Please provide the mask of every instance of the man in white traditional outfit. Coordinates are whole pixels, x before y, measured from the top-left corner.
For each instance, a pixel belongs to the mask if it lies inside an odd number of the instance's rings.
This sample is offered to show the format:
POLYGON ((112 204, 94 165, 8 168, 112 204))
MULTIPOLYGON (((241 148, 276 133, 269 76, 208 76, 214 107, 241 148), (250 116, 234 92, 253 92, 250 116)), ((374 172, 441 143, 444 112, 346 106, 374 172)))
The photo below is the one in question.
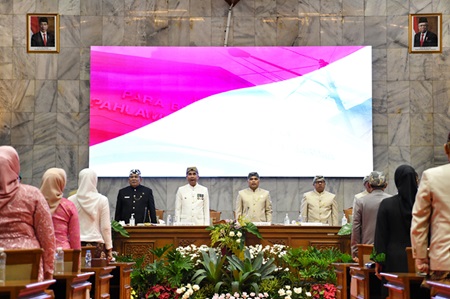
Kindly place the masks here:
POLYGON ((269 191, 259 188, 260 178, 259 174, 256 172, 251 172, 248 176, 248 188, 239 191, 237 197, 235 215, 236 219, 238 219, 243 216, 245 220, 253 222, 272 222, 272 205, 269 191))
POLYGON ((317 175, 313 180, 313 185, 315 189, 312 191, 304 193, 302 201, 300 210, 303 217, 307 222, 318 222, 335 226, 339 225, 338 220, 338 209, 337 202, 335 198, 335 194, 325 191, 326 183, 325 179, 322 175, 317 175))
POLYGON ((209 196, 208 189, 198 183, 199 176, 197 167, 188 167, 186 171, 186 178, 188 182, 186 185, 179 187, 176 194, 175 209, 175 222, 180 223, 187 223, 195 225, 210 225, 209 196))

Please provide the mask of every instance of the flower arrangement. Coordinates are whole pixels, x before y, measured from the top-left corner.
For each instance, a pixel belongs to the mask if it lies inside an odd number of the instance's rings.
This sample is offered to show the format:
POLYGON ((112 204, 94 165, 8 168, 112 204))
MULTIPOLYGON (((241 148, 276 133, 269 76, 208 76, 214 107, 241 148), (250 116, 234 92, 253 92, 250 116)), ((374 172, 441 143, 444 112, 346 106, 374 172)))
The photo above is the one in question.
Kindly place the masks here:
MULTIPOLYGON (((240 298, 245 299, 269 299, 270 297, 268 293, 258 293, 252 292, 250 293, 244 292, 241 294, 237 293, 232 294, 228 293, 224 294, 214 294, 211 299, 236 299, 240 298)), ((205 298, 208 299, 210 298, 205 298)))
POLYGON ((250 223, 227 220, 209 227, 211 238, 211 243, 217 246, 200 246, 192 245, 174 248, 170 245, 149 250, 155 256, 154 262, 146 265, 136 258, 136 266, 131 276, 132 299, 311 299, 328 299, 335 298, 336 293, 334 268, 330 265, 334 262, 345 262, 350 256, 332 248, 291 248, 278 244, 264 246, 260 245, 245 246, 244 242, 245 234, 252 233, 261 238, 257 227, 250 223))
POLYGON ((211 241, 211 246, 215 246, 219 248, 227 250, 242 259, 245 245, 245 233, 251 233, 255 235, 261 239, 262 237, 257 227, 251 222, 246 221, 242 219, 236 220, 226 220, 208 227, 206 229, 210 231, 211 241))

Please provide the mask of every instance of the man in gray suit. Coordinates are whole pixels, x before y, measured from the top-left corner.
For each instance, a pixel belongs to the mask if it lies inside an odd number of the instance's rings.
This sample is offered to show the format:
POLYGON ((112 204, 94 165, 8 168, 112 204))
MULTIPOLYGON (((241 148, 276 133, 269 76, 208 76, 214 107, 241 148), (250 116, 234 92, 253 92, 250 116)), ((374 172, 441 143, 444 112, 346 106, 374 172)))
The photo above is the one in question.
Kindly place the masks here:
MULTIPOLYGON (((450 281, 450 178, 450 163, 440 166, 428 169, 423 172, 413 208, 413 215, 411 227, 411 242, 416 265, 419 271, 430 274, 430 280, 446 281, 450 281)), ((448 159, 450 162, 450 132, 444 149, 448 159)))
POLYGON ((377 171, 373 171, 369 176, 369 183, 372 189, 371 193, 355 200, 353 210, 353 223, 351 239, 352 258, 358 263, 358 251, 357 244, 373 244, 374 242, 377 214, 380 203, 384 199, 393 195, 383 192, 387 186, 385 175, 381 172, 377 171))

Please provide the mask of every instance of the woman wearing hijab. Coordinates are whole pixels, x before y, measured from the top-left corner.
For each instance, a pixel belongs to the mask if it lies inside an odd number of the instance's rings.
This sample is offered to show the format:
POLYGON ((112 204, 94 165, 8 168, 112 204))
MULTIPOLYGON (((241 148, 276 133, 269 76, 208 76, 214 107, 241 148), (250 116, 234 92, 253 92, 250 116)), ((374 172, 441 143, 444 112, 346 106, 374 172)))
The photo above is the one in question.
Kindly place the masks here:
POLYGON ((77 209, 73 203, 67 199, 63 197, 63 192, 66 185, 66 172, 60 168, 49 168, 44 174, 42 180, 40 189, 46 200, 50 208, 56 240, 56 247, 61 247, 64 249, 81 249, 80 234, 80 226, 77 209))
POLYGON ((12 146, 0 146, 0 246, 9 249, 44 248, 39 276, 39 280, 46 279, 51 279, 53 275, 53 267, 55 251, 55 236, 49 207, 44 197, 41 193, 38 188, 29 185, 21 184, 19 181, 20 165, 18 153, 12 146))
POLYGON ((108 198, 97 191, 97 174, 92 170, 87 168, 80 171, 79 176, 78 188, 77 193, 69 197, 69 200, 74 203, 78 211, 81 227, 81 240, 83 246, 96 246, 96 250, 93 254, 94 258, 106 257, 110 261, 112 258, 112 242, 110 217, 109 202, 108 198))
MULTIPOLYGON (((414 168, 408 165, 401 165, 396 169, 394 181, 399 193, 394 196, 386 198, 380 204, 377 216, 374 244, 374 250, 376 254, 376 273, 377 277, 381 278, 380 272, 408 272, 408 268, 406 248, 411 246, 410 231, 412 216, 412 211, 418 187, 418 176, 414 168)), ((383 295, 387 296, 387 289, 383 287, 383 295)))

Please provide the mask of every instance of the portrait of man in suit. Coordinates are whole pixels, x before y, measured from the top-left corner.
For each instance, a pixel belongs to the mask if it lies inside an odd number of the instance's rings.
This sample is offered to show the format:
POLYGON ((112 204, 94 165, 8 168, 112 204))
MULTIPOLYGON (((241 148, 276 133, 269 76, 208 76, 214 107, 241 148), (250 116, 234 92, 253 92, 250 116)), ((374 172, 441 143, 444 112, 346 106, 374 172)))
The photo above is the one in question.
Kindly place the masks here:
POLYGON ((54 33, 48 30, 49 28, 49 18, 47 17, 39 17, 39 31, 33 34, 31 38, 31 46, 34 47, 55 47, 55 37, 54 33))
POLYGON ((418 20, 418 32, 415 34, 414 39, 414 47, 437 47, 438 45, 438 35, 433 32, 429 30, 429 25, 428 18, 426 17, 419 17, 418 20))
POLYGON ((58 14, 42 13, 28 13, 26 17, 27 17, 27 52, 30 53, 34 52, 41 53, 59 53, 60 49, 60 34, 59 16, 58 14))

